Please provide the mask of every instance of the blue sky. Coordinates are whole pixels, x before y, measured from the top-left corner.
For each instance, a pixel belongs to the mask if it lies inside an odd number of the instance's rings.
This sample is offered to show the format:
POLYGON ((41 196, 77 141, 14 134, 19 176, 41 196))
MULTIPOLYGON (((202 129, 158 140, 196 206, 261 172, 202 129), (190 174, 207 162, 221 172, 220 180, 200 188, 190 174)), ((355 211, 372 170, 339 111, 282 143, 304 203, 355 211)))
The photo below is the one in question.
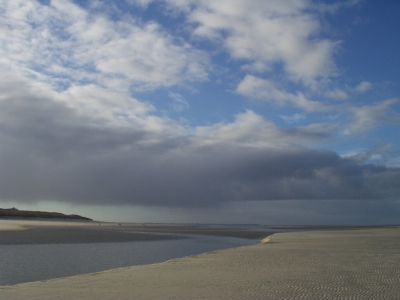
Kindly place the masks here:
POLYGON ((0 2, 0 69, 0 207, 14 207, 80 213, 96 219, 141 222, 209 222, 281 224, 305 224, 396 223, 400 212, 400 148, 399 133, 400 109, 399 2, 373 0, 326 1, 295 0, 281 1, 202 0, 46 1, 20 1, 0 2))

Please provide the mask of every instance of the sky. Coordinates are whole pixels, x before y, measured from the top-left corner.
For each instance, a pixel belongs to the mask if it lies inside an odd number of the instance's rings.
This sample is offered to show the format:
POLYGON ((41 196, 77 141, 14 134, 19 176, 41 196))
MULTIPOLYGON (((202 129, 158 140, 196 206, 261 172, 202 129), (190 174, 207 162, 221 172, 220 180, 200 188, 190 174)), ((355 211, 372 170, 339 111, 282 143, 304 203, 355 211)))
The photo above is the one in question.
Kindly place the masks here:
POLYGON ((135 222, 236 223, 282 224, 400 224, 400 34, 400 1, 346 0, 336 1, 286 0, 127 0, 113 1, 91 0, 0 0, 0 207, 77 213, 97 220, 135 222))

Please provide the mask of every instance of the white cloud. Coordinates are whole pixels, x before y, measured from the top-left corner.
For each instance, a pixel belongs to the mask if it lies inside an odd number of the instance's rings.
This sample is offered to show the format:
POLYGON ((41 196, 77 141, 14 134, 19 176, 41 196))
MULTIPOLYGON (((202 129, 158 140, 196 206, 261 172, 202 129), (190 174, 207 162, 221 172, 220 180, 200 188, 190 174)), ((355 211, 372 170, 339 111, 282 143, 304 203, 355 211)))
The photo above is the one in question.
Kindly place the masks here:
POLYGON ((330 4, 324 3, 315 3, 316 7, 316 9, 320 10, 321 12, 325 12, 334 13, 339 9, 343 7, 348 7, 353 6, 361 2, 363 0, 348 0, 346 1, 342 1, 334 3, 328 3, 330 4))
POLYGON ((208 58, 206 54, 175 38, 163 31, 156 23, 140 24, 131 18, 124 18, 118 21, 109 20, 106 16, 87 11, 69 1, 53 0, 49 6, 41 5, 35 1, 16 1, 1 3, 2 15, 2 23, 6 25, 1 36, 3 46, 1 50, 2 62, 7 68, 11 68, 42 80, 46 80, 61 88, 77 82, 89 82, 118 89, 127 88, 131 85, 139 89, 146 89, 179 84, 189 81, 201 81, 207 79, 207 70, 208 58))
POLYGON ((246 75, 246 77, 241 81, 237 87, 236 92, 245 96, 255 98, 274 103, 281 106, 289 104, 303 109, 306 111, 322 111, 327 110, 330 108, 316 101, 312 101, 306 98, 303 93, 299 92, 296 94, 289 93, 279 88, 277 84, 269 80, 256 77, 252 75, 246 75))
POLYGON ((280 116, 285 122, 290 123, 295 123, 301 120, 307 119, 305 115, 296 113, 297 114, 295 114, 291 116, 286 116, 284 115, 280 116))
POLYGON ((233 144, 239 146, 261 147, 276 148, 307 144, 311 142, 317 142, 330 136, 326 128, 300 127, 296 129, 283 130, 279 128, 259 115, 248 109, 246 112, 236 115, 235 120, 230 123, 218 123, 211 126, 197 127, 191 139, 195 146, 213 145, 217 144, 222 145, 233 144))
POLYGON ((330 98, 336 99, 339 100, 344 100, 348 98, 348 93, 340 89, 334 89, 336 90, 331 90, 326 92, 325 95, 326 96, 330 98))
POLYGON ((313 11, 313 3, 305 0, 275 1, 249 0, 250 1, 232 0, 211 1, 207 0, 196 1, 190 0, 168 0, 170 4, 181 9, 187 13, 187 20, 195 25, 194 35, 221 43, 234 59, 248 61, 244 65, 259 71, 277 64, 282 63, 285 71, 293 80, 298 80, 311 85, 316 78, 332 76, 335 72, 333 56, 339 43, 319 36, 322 26, 317 17, 317 11, 313 11))
POLYGON ((172 107, 176 112, 180 112, 190 107, 189 103, 183 98, 181 94, 177 93, 169 92, 169 96, 172 100, 172 104, 171 102, 172 107))
POLYGON ((131 97, 127 92, 115 91, 103 88, 93 84, 89 85, 79 86, 74 85, 59 94, 55 99, 62 101, 68 106, 85 115, 95 117, 106 119, 110 122, 114 122, 117 118, 118 115, 120 120, 126 123, 126 121, 131 122, 139 117, 142 117, 155 110, 153 106, 140 101, 131 97))
POLYGON ((128 3, 131 4, 135 4, 143 7, 147 7, 152 1, 153 3, 153 0, 124 0, 128 3))
POLYGON ((371 89, 372 85, 370 82, 364 81, 362 82, 356 86, 355 90, 359 93, 363 93, 370 89, 371 89))
MULTIPOLYGON (((86 10, 69 1, 54 0, 48 5, 42 5, 36 1, 15 0, 0 3, 2 29, 0 33, 0 72, 28 80, 30 85, 43 92, 54 101, 61 101, 81 115, 91 119, 96 118, 112 126, 133 126, 157 134, 177 135, 182 133, 183 128, 175 122, 167 118, 162 118, 150 115, 155 109, 152 105, 140 101, 130 95, 131 89, 144 90, 183 84, 187 82, 207 80, 208 56, 203 52, 195 49, 165 32, 155 23, 140 24, 130 17, 125 17, 118 21, 110 20, 106 15, 86 10)), ((185 103, 181 100, 180 107, 184 107, 185 103)))
POLYGON ((400 123, 400 114, 394 111, 390 108, 393 104, 398 103, 399 99, 389 99, 379 103, 375 105, 368 105, 360 107, 353 107, 349 109, 353 114, 353 121, 350 125, 349 130, 352 133, 361 132, 365 132, 373 128, 381 125, 385 123, 400 123))

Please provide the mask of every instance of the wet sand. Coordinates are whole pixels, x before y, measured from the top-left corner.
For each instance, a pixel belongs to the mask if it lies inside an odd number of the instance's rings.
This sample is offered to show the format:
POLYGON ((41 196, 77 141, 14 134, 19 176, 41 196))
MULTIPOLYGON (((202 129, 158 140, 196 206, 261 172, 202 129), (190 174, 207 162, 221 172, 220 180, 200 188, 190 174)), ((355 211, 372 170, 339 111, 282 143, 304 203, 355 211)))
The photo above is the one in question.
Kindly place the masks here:
POLYGON ((26 220, 15 220, 11 221, 0 220, 0 245, 49 244, 63 244, 86 243, 104 243, 123 242, 142 241, 178 239, 183 237, 175 235, 133 232, 126 231, 121 228, 118 230, 113 230, 114 227, 118 229, 117 225, 112 223, 107 226, 99 226, 98 223, 90 222, 75 222, 26 220))
POLYGON ((269 231, 255 231, 242 229, 218 228, 207 228, 192 225, 188 226, 168 224, 146 225, 141 225, 129 223, 118 223, 70 221, 16 220, 0 220, 0 245, 44 244, 60 244, 83 243, 104 243, 142 241, 179 239, 187 238, 194 234, 244 238, 251 239, 260 239, 273 233, 269 231))
POLYGON ((34 227, 61 227, 59 226, 68 227, 92 227, 99 224, 97 222, 75 221, 68 220, 68 221, 63 220, 45 219, 36 219, 14 218, 0 218, 0 232, 13 230, 14 231, 21 230, 25 230, 34 227))
POLYGON ((58 279, 0 287, 1 299, 190 299, 400 299, 400 228, 385 228, 323 232, 279 233, 271 236, 258 245, 222 250, 173 260, 151 265, 128 267, 90 274, 58 279))
POLYGON ((33 228, 28 230, 14 231, 6 231, 0 232, 0 245, 9 245, 60 244, 100 243, 130 242, 139 241, 168 240, 186 238, 178 235, 162 235, 158 234, 134 232, 114 231, 103 229, 91 229, 75 227, 74 228, 58 227, 48 228, 33 228))

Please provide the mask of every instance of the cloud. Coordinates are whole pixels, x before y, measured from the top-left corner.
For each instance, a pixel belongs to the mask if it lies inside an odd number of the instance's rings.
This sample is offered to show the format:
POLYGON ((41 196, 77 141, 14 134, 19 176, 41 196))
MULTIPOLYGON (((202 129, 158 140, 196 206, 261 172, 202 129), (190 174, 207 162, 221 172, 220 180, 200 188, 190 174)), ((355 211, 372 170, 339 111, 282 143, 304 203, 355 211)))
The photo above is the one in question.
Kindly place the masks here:
MULTIPOLYGON (((301 92, 295 94, 284 91, 278 84, 270 80, 264 79, 251 75, 246 75, 244 79, 239 83, 236 89, 236 93, 252 98, 268 102, 274 104, 279 107, 293 106, 301 109, 308 113, 317 112, 331 112, 335 111, 341 114, 350 114, 350 122, 341 124, 337 129, 341 127, 345 132, 349 133, 366 132, 371 129, 386 124, 398 124, 400 120, 400 115, 391 107, 396 103, 398 103, 398 99, 389 99, 374 105, 353 106, 349 103, 338 105, 332 105, 307 99, 305 95, 301 92)), ((337 99, 344 99, 348 97, 347 93, 341 90, 333 90, 325 94, 337 99)))
POLYGON ((333 152, 308 149, 303 146, 326 139, 326 134, 313 132, 308 127, 282 130, 250 111, 239 114, 233 122, 198 128, 191 134, 176 123, 155 117, 145 110, 136 116, 138 122, 119 124, 106 122, 99 116, 82 115, 79 110, 68 106, 66 101, 59 101, 25 82, 8 79, 1 82, 2 97, 0 103, 0 199, 29 202, 51 200, 71 203, 102 204, 118 205, 122 204, 175 207, 205 207, 235 201, 294 199, 391 199, 399 196, 400 169, 368 165, 351 158, 342 158, 333 152))
POLYGON ((306 116, 302 114, 297 114, 297 113, 291 116, 280 116, 285 122, 290 123, 294 123, 299 121, 302 120, 306 119, 306 116))
POLYGON ((198 1, 186 0, 169 0, 168 3, 175 8, 180 9, 184 12, 189 23, 193 24, 194 28, 193 34, 198 37, 210 40, 217 43, 221 43, 233 59, 243 62, 246 68, 261 71, 282 64, 284 72, 293 79, 310 85, 316 79, 322 77, 329 77, 335 74, 336 68, 333 60, 333 56, 340 42, 323 38, 321 34, 322 28, 318 15, 321 11, 314 10, 313 2, 307 1, 260 1, 256 0, 248 1, 237 1, 225 0, 216 2, 207 0, 198 1))
POLYGON ((265 79, 260 78, 252 75, 247 75, 238 85, 236 91, 239 94, 249 97, 259 99, 265 101, 271 102, 279 106, 290 105, 298 107, 303 109, 306 111, 321 111, 328 110, 329 107, 321 103, 307 99, 303 93, 299 92, 296 94, 289 93, 280 88, 277 84, 272 81, 265 79))
POLYGON ((154 1, 152 0, 125 0, 127 3, 132 4, 133 4, 141 6, 145 8, 152 2, 154 1))
POLYGON ((172 100, 172 106, 174 110, 174 111, 179 112, 189 108, 190 106, 188 102, 178 93, 169 92, 169 96, 172 100))
POLYGON ((194 49, 188 44, 173 37, 161 29, 157 23, 151 22, 143 24, 129 16, 115 21, 102 14, 86 10, 69 1, 54 0, 48 5, 42 5, 35 1, 22 1, 4 2, 1 8, 3 12, 3 22, 7 24, 1 37, 5 46, 1 49, 2 63, 7 67, 56 86, 61 90, 76 82, 89 83, 120 90, 131 86, 136 89, 152 89, 162 86, 169 86, 189 82, 207 80, 208 56, 204 52, 194 49))
POLYGON ((324 3, 315 3, 316 7, 316 9, 320 10, 321 12, 325 12, 334 13, 339 9, 343 7, 350 7, 360 3, 363 0, 349 0, 345 1, 342 1, 334 3, 328 3, 330 4, 324 3))
MULTIPOLYGON (((262 78, 280 65, 285 76, 297 86, 332 77, 336 73, 332 57, 339 43, 321 37, 322 26, 310 1, 210 1, 168 0, 168 5, 185 14, 185 30, 191 34, 193 45, 171 34, 157 22, 143 22, 119 11, 122 17, 116 21, 107 14, 105 3, 97 2, 82 8, 70 1, 55 0, 44 6, 35 0, 1 2, 2 22, 0 60, 0 199, 24 202, 48 200, 101 205, 132 205, 178 207, 211 207, 234 202, 274 200, 335 199, 399 199, 400 168, 374 165, 359 157, 343 157, 332 151, 311 149, 332 140, 339 130, 345 128, 354 133, 373 128, 384 122, 398 122, 398 115, 390 109, 396 100, 387 100, 379 104, 354 107, 347 104, 333 106, 311 100, 305 92, 287 92, 278 80, 262 78), (210 65, 210 55, 194 46, 205 40, 222 47, 239 66, 237 70, 249 72, 236 87, 237 94, 271 103, 278 107, 290 106, 308 113, 321 112, 349 113, 353 118, 349 124, 313 123, 293 128, 280 128, 253 110, 243 109, 229 121, 222 121, 206 126, 189 127, 166 117, 160 117, 156 106, 139 99, 142 92, 208 80, 210 65), (262 72, 257 77, 250 72, 262 72)), ((188 99, 180 93, 168 92, 175 110, 183 112, 189 106, 188 99)), ((363 82, 358 91, 365 91, 369 85, 363 82)), ((151 1, 139 1, 144 10, 151 1)), ((290 120, 301 119, 303 114, 294 114, 290 120)), ((344 95, 341 90, 333 90, 334 96, 344 95)))
POLYGON ((336 90, 331 90, 326 92, 325 95, 326 96, 330 98, 336 99, 339 100, 344 100, 348 98, 349 97, 347 93, 344 91, 340 89, 334 89, 336 90))
POLYGON ((372 85, 370 82, 364 81, 362 82, 356 86, 355 91, 356 89, 356 92, 360 93, 364 93, 368 90, 371 89, 372 85))
POLYGON ((258 115, 252 111, 249 110, 236 116, 234 122, 228 123, 218 123, 211 126, 197 127, 191 138, 192 142, 197 146, 222 145, 231 145, 236 147, 241 146, 276 148, 294 146, 299 146, 324 140, 330 137, 329 131, 325 128, 318 129, 312 126, 301 127, 289 129, 281 129, 277 127, 272 123, 265 120, 262 116, 258 115))
POLYGON ((371 129, 382 125, 383 124, 399 124, 400 120, 400 114, 394 111, 391 107, 396 103, 398 103, 399 99, 389 99, 379 103, 375 105, 367 105, 360 107, 355 107, 351 108, 353 115, 353 120, 350 125, 349 130, 354 133, 357 132, 365 132, 371 129))

